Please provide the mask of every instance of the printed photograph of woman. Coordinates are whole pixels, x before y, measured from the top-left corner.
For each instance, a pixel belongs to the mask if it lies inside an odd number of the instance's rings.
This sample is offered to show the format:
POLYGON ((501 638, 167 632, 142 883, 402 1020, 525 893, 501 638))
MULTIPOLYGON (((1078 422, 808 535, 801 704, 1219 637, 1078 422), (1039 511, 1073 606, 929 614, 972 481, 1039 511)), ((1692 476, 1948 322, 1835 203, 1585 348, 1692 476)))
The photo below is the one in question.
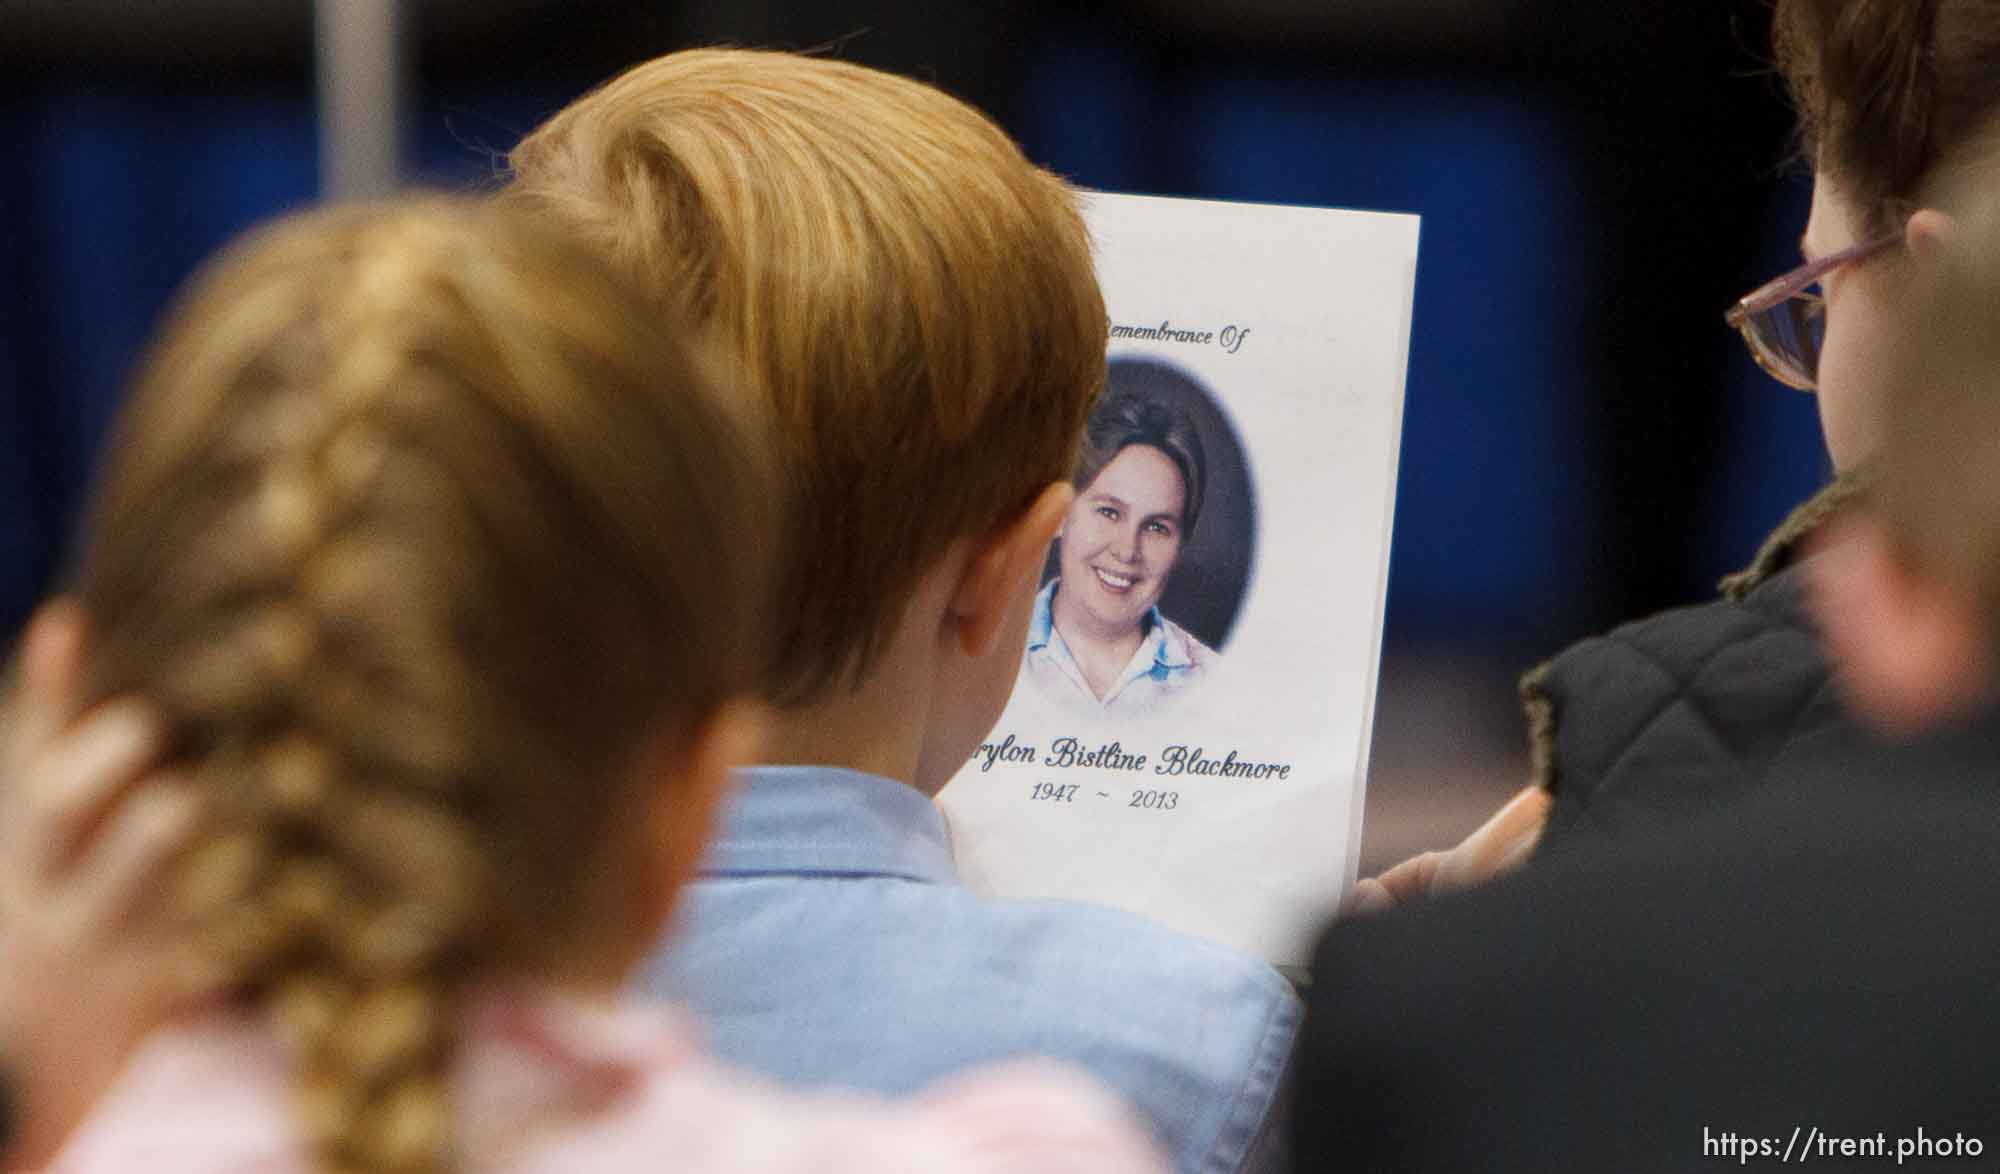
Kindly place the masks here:
POLYGON ((1228 429, 1204 388, 1173 367, 1146 360, 1113 360, 1105 399, 1092 417, 1076 482, 1077 496, 1058 536, 1052 562, 1055 573, 1037 596, 1022 673, 1048 697, 1085 712, 1109 715, 1146 711, 1195 689, 1212 671, 1247 580, 1247 526, 1230 526, 1231 534, 1210 536, 1218 521, 1211 505, 1211 450, 1222 448, 1230 458, 1229 513, 1248 519, 1247 481, 1233 436, 1215 437, 1228 429), (1199 532, 1212 550, 1204 563, 1228 563, 1222 583, 1210 568, 1185 565, 1199 532), (1175 622, 1179 604, 1200 612, 1200 623, 1175 622), (1205 430, 1196 421, 1194 397, 1213 419, 1205 430), (1229 547, 1227 558, 1215 559, 1218 547, 1229 547))

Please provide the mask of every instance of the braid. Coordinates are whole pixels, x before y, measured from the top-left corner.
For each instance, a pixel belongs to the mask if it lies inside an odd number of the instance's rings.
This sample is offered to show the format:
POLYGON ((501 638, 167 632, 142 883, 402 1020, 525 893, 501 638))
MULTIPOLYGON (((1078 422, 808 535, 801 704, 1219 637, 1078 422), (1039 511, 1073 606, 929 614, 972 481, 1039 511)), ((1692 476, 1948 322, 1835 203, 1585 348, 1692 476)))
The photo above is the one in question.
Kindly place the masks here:
MULTIPOLYGON (((462 997, 454 953, 465 950, 480 896, 473 838, 459 810, 468 798, 453 786, 469 777, 448 752, 427 763, 337 762, 304 731, 323 731, 326 742, 351 747, 365 741, 339 732, 419 723, 429 707, 442 732, 462 728, 448 701, 451 681, 394 691, 417 703, 392 724, 368 712, 383 694, 357 673, 338 681, 343 650, 369 644, 367 627, 341 607, 339 584, 314 577, 319 554, 335 570, 342 524, 358 515, 383 466, 370 412, 391 388, 407 394, 418 383, 405 368, 419 362, 403 335, 433 258, 413 248, 385 248, 369 256, 330 315, 334 363, 324 400, 334 413, 299 461, 277 464, 258 503, 274 554, 295 556, 295 616, 317 650, 325 687, 299 690, 295 732, 265 750, 260 766, 273 830, 304 847, 272 885, 277 924, 297 927, 304 951, 274 977, 270 1000, 298 1055, 300 1111, 307 1138, 325 1168, 395 1174, 427 1174, 447 1168, 450 1146, 448 1079, 462 997), (352 782, 329 804, 327 779, 336 768, 352 782)), ((382 659, 456 674, 445 649, 425 646, 420 655, 382 659)), ((453 744, 450 736, 412 737, 412 747, 453 744)), ((372 632, 394 643, 401 632, 372 632)))
POLYGON ((161 909, 272 1023, 288 1046, 301 1131, 318 1169, 345 1174, 443 1174, 455 1155, 448 1088, 469 984, 501 974, 543 974, 616 921, 619 871, 602 865, 643 784, 619 771, 666 714, 702 714, 750 680, 760 655, 748 629, 764 584, 759 514, 740 488, 760 474, 714 398, 687 393, 692 367, 593 266, 470 206, 445 203, 324 213, 282 226, 228 257, 175 321, 127 408, 94 509, 79 591, 93 624, 89 693, 150 695, 175 723, 211 820, 161 909), (660 670, 681 661, 717 668, 711 681, 660 670), (676 540, 704 553, 699 574, 673 549, 676 540))
MULTIPOLYGON (((452 966, 472 930, 480 881, 452 756, 422 755, 424 744, 450 744, 455 715, 437 689, 382 678, 390 666, 438 666, 436 647, 410 658, 397 648, 433 617, 385 626, 344 606, 342 573, 351 576, 369 552, 349 549, 381 472, 384 447, 375 420, 390 392, 411 385, 412 348, 403 336, 411 290, 422 290, 421 254, 397 247, 373 254, 325 311, 328 369, 321 383, 245 406, 247 456, 259 467, 241 537, 260 563, 216 603, 235 617, 209 655, 191 669, 190 692, 207 695, 208 720, 242 732, 206 759, 228 834, 213 841, 197 872, 219 932, 243 979, 262 995, 295 1056, 300 1122, 317 1162, 326 1171, 425 1174, 448 1166, 450 1118, 445 1090, 461 996, 452 966), (407 731, 429 716, 434 728, 395 762, 365 753, 384 728, 407 731)), ((407 606, 422 610, 425 593, 414 593, 407 606)))

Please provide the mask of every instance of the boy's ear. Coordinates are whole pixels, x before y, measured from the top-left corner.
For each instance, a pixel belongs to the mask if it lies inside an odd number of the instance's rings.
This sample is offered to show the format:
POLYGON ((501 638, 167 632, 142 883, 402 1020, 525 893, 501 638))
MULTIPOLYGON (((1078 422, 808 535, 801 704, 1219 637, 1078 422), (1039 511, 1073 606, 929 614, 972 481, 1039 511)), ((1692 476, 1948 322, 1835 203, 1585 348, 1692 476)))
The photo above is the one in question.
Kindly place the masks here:
POLYGON ((1029 507, 974 544, 951 598, 950 611, 954 638, 967 656, 980 658, 990 651, 1000 634, 1022 588, 1038 574, 1047 557, 1050 544, 1066 516, 1076 492, 1067 482, 1054 482, 1046 486, 1029 507))
POLYGON ((1975 595, 1947 577, 1912 565, 1883 522, 1872 513, 1860 511, 1831 525, 1817 555, 1807 563, 1810 600, 1844 690, 1860 715, 1883 732, 1901 735, 1917 734, 1971 707, 1985 692, 1991 668, 1991 628, 1975 595))

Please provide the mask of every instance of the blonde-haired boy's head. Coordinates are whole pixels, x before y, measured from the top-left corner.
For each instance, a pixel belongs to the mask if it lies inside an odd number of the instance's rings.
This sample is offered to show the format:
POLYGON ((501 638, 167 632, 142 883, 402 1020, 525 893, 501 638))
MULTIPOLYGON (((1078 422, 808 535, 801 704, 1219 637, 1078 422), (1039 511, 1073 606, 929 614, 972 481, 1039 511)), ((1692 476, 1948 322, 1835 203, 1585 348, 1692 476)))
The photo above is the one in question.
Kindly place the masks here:
POLYGON ((918 581, 955 540, 983 534, 1029 506, 1041 489, 1068 476, 1103 371, 1107 323, 1073 190, 1031 164, 1000 129, 972 108, 925 84, 831 59, 719 48, 677 53, 635 68, 558 114, 514 149, 508 201, 528 205, 611 257, 661 304, 725 342, 768 396, 777 431, 792 536, 773 617, 777 651, 766 691, 779 702, 808 702, 864 675, 899 621, 918 581))

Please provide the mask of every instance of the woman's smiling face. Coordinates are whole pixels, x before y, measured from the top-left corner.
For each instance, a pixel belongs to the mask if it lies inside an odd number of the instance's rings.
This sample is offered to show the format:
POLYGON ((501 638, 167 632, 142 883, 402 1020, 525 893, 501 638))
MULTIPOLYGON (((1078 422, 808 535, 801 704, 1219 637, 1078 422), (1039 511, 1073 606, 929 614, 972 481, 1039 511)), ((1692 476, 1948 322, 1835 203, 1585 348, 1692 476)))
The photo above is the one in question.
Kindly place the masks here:
POLYGON ((1106 634, 1134 628, 1158 600, 1182 549, 1186 488, 1178 467, 1163 451, 1148 444, 1132 444, 1120 451, 1078 496, 1060 532, 1060 593, 1106 634))

